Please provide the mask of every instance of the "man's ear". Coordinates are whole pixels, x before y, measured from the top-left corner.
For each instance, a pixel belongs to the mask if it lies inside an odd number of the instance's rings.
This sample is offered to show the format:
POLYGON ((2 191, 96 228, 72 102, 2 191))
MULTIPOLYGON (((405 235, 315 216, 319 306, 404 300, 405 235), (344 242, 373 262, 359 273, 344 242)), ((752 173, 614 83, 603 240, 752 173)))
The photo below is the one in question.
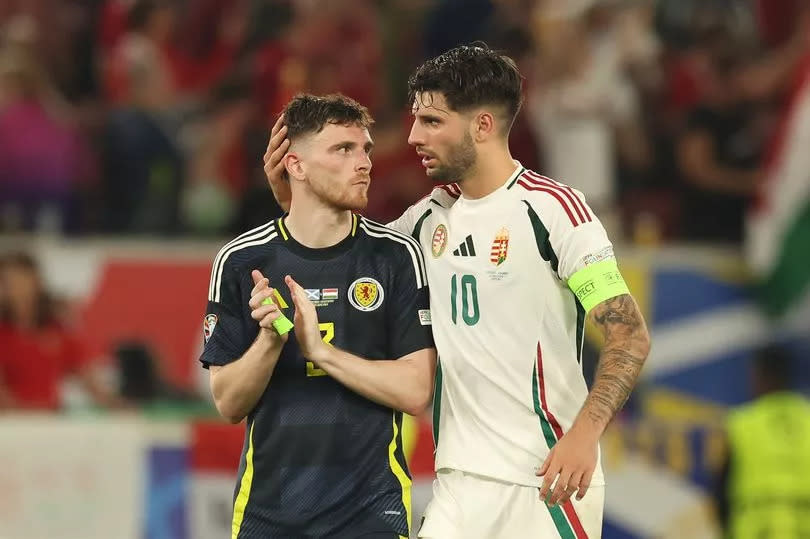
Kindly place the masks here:
POLYGON ((293 152, 289 152, 283 157, 284 161, 285 169, 290 180, 302 180, 305 176, 304 165, 298 154, 293 152))
POLYGON ((497 134, 497 129, 495 117, 490 111, 481 111, 474 117, 472 126, 473 130, 473 139, 477 142, 483 142, 491 138, 497 134))

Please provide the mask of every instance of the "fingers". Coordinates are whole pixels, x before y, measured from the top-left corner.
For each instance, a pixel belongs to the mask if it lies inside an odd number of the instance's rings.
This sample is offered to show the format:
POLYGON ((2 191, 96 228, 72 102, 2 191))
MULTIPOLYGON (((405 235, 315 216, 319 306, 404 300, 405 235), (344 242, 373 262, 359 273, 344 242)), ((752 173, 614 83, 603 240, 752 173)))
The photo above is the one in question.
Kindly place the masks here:
POLYGON ((554 489, 548 502, 549 505, 557 505, 565 494, 567 490, 567 486, 571 475, 569 472, 561 471, 555 485, 554 489))
POLYGON ((282 127, 286 127, 284 124, 284 117, 283 113, 279 115, 279 116, 271 129, 271 137, 278 133, 282 127))
POLYGON ((581 501, 585 496, 589 488, 592 477, 593 471, 589 471, 584 473, 579 483, 579 490, 576 499, 581 501))
MULTIPOLYGON (((550 493, 551 487, 559 472, 558 466, 553 466, 549 465, 544 475, 544 479, 540 489, 540 499, 546 501, 550 493)), ((550 460, 551 455, 548 456, 546 461, 550 460)))
POLYGON ((270 170, 270 175, 275 178, 277 177, 281 177, 282 174, 285 169, 284 161, 280 160, 279 160, 278 164, 270 170))
POLYGON ((276 292, 273 288, 266 287, 252 294, 249 303, 250 308, 254 310, 260 307, 265 305, 264 301, 268 298, 272 299, 267 305, 275 305, 274 297, 276 292))
POLYGON ((287 275, 285 278, 285 281, 293 297, 294 301, 300 296, 301 287, 291 276, 287 275))
POLYGON ((569 501, 570 497, 578 490, 580 481, 582 476, 581 472, 577 473, 574 473, 569 476, 568 480, 563 483, 563 492, 561 496, 557 501, 557 504, 562 505, 569 501))
MULTIPOLYGON (((280 173, 284 168, 283 158, 290 146, 290 142, 289 139, 284 139, 276 146, 274 146, 274 150, 268 154, 266 154, 265 165, 265 169, 270 168, 270 172, 274 173, 273 178, 280 177, 280 173)), ((285 130, 282 134, 286 134, 285 130)))
POLYGON ((274 329, 273 322, 277 319, 282 316, 281 310, 276 310, 271 312, 267 315, 259 322, 259 326, 266 329, 274 329))
MULTIPOLYGON (((253 270, 251 273, 252 280, 253 278, 254 285, 258 286, 263 280, 266 280, 262 274, 259 270, 253 270)), ((252 290, 251 295, 257 291, 257 287, 254 287, 253 292, 252 290)), ((267 281, 268 283, 269 285, 269 281, 267 281)))
POLYGON ((263 159, 265 164, 271 164, 274 166, 280 161, 286 151, 289 147, 290 141, 286 138, 287 132, 287 126, 282 126, 277 132, 271 135, 263 159))
POLYGON ((264 320, 268 315, 275 314, 275 319, 280 315, 280 311, 278 307, 275 303, 272 303, 268 305, 262 305, 252 309, 251 313, 251 317, 256 321, 260 322, 264 320))
POLYGON ((551 460, 552 453, 550 453, 544 461, 541 467, 536 473, 537 476, 543 476, 547 473, 551 460))

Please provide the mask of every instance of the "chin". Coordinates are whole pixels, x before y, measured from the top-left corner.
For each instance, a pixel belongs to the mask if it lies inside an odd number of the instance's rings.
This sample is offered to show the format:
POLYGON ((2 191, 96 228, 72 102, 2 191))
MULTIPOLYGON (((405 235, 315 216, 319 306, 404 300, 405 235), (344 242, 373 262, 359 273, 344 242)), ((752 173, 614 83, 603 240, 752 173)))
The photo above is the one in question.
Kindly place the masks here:
POLYGON ((365 196, 361 198, 360 197, 351 199, 345 200, 338 204, 335 205, 344 210, 349 210, 355 212, 364 211, 368 204, 368 198, 365 196))

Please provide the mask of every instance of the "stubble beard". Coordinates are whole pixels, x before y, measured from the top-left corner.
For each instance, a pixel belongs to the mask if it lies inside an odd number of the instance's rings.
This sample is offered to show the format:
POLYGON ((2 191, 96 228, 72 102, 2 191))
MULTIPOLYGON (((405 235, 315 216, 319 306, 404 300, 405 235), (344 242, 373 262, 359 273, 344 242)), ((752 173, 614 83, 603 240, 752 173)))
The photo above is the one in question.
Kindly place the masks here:
POLYGON ((450 149, 446 160, 446 164, 441 164, 434 169, 433 173, 429 175, 434 182, 442 184, 446 184, 461 181, 473 167, 478 159, 473 140, 469 132, 466 132, 461 142, 450 149))

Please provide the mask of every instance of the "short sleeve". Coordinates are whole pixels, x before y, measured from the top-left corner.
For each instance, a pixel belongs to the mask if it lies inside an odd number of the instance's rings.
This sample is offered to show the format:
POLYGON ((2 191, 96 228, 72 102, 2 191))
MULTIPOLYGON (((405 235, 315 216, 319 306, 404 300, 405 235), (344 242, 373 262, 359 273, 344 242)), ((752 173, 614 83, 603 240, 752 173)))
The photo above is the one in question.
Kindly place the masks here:
POLYGON ((434 347, 432 332, 429 296, 424 261, 417 243, 410 241, 399 249, 394 265, 394 271, 390 296, 387 300, 386 322, 389 336, 388 345, 388 358, 397 359, 421 349, 434 347))
POLYGON ((587 266, 605 260, 615 259, 612 245, 605 229, 586 201, 582 193, 566 186, 560 193, 559 198, 545 200, 544 215, 548 221, 550 245, 558 260, 557 274, 561 280, 566 281, 575 273, 587 266))
POLYGON ((204 347, 200 360, 205 368, 211 365, 225 365, 241 357, 250 344, 247 337, 242 313, 243 309, 240 286, 241 276, 227 261, 218 269, 216 262, 212 274, 206 313, 203 320, 204 347))
POLYGON ((587 312, 600 302, 627 292, 627 287, 617 267, 613 247, 602 224, 585 201, 581 192, 539 175, 537 181, 527 180, 523 186, 530 193, 525 200, 540 256, 551 265, 558 278, 575 294, 581 307, 587 312))

